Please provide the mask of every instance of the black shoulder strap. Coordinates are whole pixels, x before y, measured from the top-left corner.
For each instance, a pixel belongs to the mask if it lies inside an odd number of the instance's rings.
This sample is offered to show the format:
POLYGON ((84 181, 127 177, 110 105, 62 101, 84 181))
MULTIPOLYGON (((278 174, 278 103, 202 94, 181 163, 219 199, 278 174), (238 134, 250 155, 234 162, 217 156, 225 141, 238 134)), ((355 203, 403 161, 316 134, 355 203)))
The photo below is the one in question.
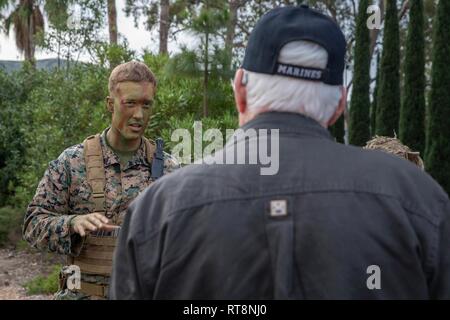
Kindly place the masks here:
POLYGON ((151 176, 152 180, 155 180, 163 176, 164 172, 164 142, 162 138, 157 138, 155 142, 156 144, 156 149, 152 160, 151 169, 151 176))

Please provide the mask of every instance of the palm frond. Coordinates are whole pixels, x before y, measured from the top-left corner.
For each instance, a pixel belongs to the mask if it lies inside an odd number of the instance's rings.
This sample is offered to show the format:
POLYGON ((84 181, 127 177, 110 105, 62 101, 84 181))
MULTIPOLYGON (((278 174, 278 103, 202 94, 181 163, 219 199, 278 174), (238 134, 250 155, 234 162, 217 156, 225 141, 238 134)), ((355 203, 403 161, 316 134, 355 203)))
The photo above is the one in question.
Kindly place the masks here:
POLYGON ((39 32, 44 30, 44 18, 39 6, 35 6, 33 9, 32 15, 33 31, 33 35, 35 35, 39 32))
MULTIPOLYGON (((21 53, 25 52, 34 52, 34 46, 32 39, 37 33, 44 30, 44 17, 39 7, 34 0, 20 0, 17 6, 5 20, 4 24, 7 35, 13 27, 15 34, 15 40, 17 48, 21 53)), ((6 0, 0 0, 2 5, 6 0)))
POLYGON ((19 6, 14 11, 11 15, 12 25, 14 29, 16 46, 20 52, 24 52, 26 47, 29 42, 28 27, 28 19, 24 8, 19 6))

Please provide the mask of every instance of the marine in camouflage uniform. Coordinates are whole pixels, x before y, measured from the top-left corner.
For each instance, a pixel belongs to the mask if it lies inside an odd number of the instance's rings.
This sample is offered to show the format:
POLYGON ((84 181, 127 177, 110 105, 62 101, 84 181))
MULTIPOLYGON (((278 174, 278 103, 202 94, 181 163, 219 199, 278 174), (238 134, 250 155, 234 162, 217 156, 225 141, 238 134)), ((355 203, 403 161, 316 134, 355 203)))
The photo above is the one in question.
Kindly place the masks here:
MULTIPOLYGON (((89 183, 87 176, 84 145, 78 144, 63 151, 57 159, 51 162, 38 186, 36 193, 27 210, 24 223, 23 232, 24 237, 32 246, 41 250, 59 253, 71 257, 77 257, 82 251, 86 236, 82 237, 79 233, 74 232, 70 222, 76 217, 96 212, 92 194, 92 187, 89 183)), ((104 207, 106 215, 114 225, 120 225, 127 208, 132 200, 136 198, 138 194, 153 182, 151 159, 148 159, 147 146, 142 137, 139 147, 125 162, 111 146, 106 135, 111 128, 106 128, 100 136, 101 153, 103 158, 104 172, 104 207)), ((60 282, 60 291, 55 295, 55 299, 75 299, 90 298, 86 293, 69 290, 60 282)), ((81 282, 83 282, 107 286, 109 277, 104 275, 81 273, 81 282)), ((179 167, 177 161, 168 154, 164 152, 164 175, 179 167)), ((132 69, 134 65, 128 65, 128 69, 132 69)))

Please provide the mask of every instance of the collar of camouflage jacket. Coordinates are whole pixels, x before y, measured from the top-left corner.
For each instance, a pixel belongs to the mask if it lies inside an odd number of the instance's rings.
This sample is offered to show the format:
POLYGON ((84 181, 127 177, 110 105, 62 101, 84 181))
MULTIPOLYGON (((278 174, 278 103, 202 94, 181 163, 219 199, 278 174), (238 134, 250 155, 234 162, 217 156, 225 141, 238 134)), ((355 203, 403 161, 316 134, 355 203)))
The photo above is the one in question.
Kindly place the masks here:
MULTIPOLYGON (((106 143, 106 135, 110 127, 108 127, 101 133, 101 137, 100 141, 104 158, 104 163, 105 167, 111 166, 116 164, 120 164, 120 160, 118 156, 114 152, 106 143)), ((145 148, 145 143, 141 137, 141 142, 139 147, 133 156, 128 162, 126 166, 121 170, 123 171, 127 170, 127 169, 137 165, 144 165, 149 166, 149 163, 147 162, 145 148)))

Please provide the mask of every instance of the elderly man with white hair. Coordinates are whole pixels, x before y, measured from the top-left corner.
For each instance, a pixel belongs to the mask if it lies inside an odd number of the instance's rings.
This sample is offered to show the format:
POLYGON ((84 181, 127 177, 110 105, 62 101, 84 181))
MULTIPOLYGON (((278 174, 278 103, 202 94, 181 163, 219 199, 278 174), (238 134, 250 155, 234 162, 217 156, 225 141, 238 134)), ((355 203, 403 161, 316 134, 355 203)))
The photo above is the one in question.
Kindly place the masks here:
POLYGON ((386 153, 336 143, 326 129, 342 115, 346 100, 343 78, 346 42, 341 30, 330 18, 306 6, 278 8, 270 11, 258 22, 249 39, 242 68, 237 71, 234 83, 235 97, 240 126, 243 131, 253 130, 261 134, 255 137, 234 137, 216 157, 225 157, 241 143, 251 159, 263 141, 270 141, 263 133, 267 133, 275 144, 269 146, 272 153, 279 153, 279 169, 275 174, 265 175, 259 170, 264 164, 199 164, 188 166, 158 181, 145 191, 129 208, 121 233, 115 257, 110 293, 112 299, 430 299, 450 298, 450 206, 448 196, 433 179, 414 165, 386 153))

